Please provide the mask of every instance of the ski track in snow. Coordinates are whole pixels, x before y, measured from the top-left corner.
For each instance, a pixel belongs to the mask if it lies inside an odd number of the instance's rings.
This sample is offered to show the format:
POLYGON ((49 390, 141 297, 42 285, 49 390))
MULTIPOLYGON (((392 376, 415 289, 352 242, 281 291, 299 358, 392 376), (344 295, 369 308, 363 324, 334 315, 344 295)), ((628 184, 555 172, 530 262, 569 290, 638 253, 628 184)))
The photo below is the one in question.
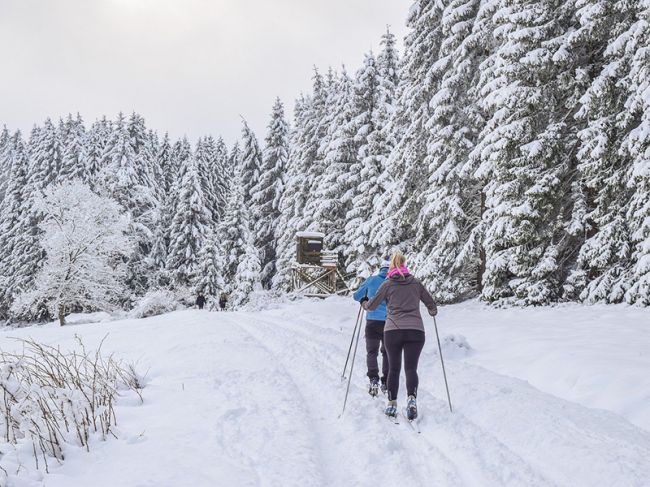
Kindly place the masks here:
MULTIPOLYGON (((382 478, 392 473, 396 482, 407 480, 418 485, 427 485, 431 482, 440 485, 553 485, 509 449, 465 419, 461 421, 453 421, 452 425, 440 423, 448 441, 440 442, 436 438, 440 430, 434 435, 427 435, 427 419, 421 420, 422 435, 416 436, 406 424, 397 426, 403 430, 390 431, 385 446, 392 452, 400 452, 400 458, 389 458, 385 465, 388 471, 382 478), (453 452, 456 458, 451 458, 448 452, 453 452)), ((317 360, 325 342, 315 342, 311 337, 319 323, 312 321, 304 326, 294 326, 284 320, 275 319, 244 326, 254 329, 266 343, 280 343, 273 349, 277 357, 288 355, 283 350, 282 343, 293 342, 299 346, 291 348, 290 362, 317 360)), ((373 400, 368 397, 364 385, 364 378, 355 374, 357 382, 354 398, 349 399, 347 415, 353 414, 354 425, 362 425, 369 421, 377 422, 373 416, 379 419, 379 433, 384 434, 387 426, 392 426, 382 417, 383 400, 373 400), (359 408, 361 402, 364 406, 369 402, 379 402, 379 408, 359 408)), ((347 352, 343 349, 329 345, 328 350, 338 352, 328 354, 310 369, 316 376, 304 382, 304 387, 315 382, 336 383, 341 374, 327 365, 336 363, 334 359, 347 352)), ((366 465, 372 471, 372 462, 378 452, 383 451, 375 437, 378 432, 365 428, 357 428, 349 437, 361 443, 358 448, 353 445, 343 451, 369 452, 366 465)), ((365 372, 364 355, 360 352, 355 365, 357 371, 365 372)), ((438 414, 448 417, 445 403, 437 403, 438 414)), ((340 394, 334 394, 335 401, 332 407, 340 406, 340 394)), ((340 335, 336 334, 333 338, 340 340, 340 335)), ((363 479, 359 478, 359 485, 363 485, 363 479)), ((343 483, 346 479, 337 479, 343 483)))
MULTIPOLYGON (((154 318, 104 324, 23 329, 5 333, 0 338, 3 348, 11 346, 7 336, 32 336, 46 343, 68 346, 78 334, 92 347, 109 331, 105 346, 150 368, 149 384, 144 391, 144 406, 125 399, 118 407, 119 439, 95 444, 90 453, 70 451, 64 464, 40 481, 15 481, 16 486, 78 487, 151 486, 209 486, 222 485, 271 487, 405 485, 414 486, 606 486, 645 487, 650 486, 650 434, 612 412, 588 408, 539 391, 524 381, 501 375, 461 359, 445 360, 455 413, 449 413, 433 329, 428 329, 427 341, 420 363, 419 407, 421 435, 416 434, 403 419, 396 426, 383 417, 384 397, 370 399, 366 389, 364 340, 360 339, 346 412, 339 419, 347 382, 340 379, 356 314, 339 309, 342 300, 318 302, 303 301, 260 312, 213 313, 194 311, 177 312, 154 318)), ((399 407, 405 403, 404 380, 402 376, 399 407)))

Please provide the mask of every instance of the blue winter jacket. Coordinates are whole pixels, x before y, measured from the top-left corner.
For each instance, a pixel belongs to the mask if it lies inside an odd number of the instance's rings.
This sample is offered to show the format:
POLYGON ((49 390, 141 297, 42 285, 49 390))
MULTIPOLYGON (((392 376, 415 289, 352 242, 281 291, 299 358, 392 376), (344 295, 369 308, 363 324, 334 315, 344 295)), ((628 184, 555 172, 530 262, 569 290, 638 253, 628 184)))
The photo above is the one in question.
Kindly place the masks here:
MULTIPOLYGON (((359 302, 366 295, 370 299, 375 295, 381 284, 385 281, 388 269, 384 267, 380 269, 379 273, 370 277, 363 282, 357 291, 354 292, 353 299, 359 302)), ((375 310, 367 312, 366 319, 371 320, 385 321, 387 312, 386 307, 386 302, 384 301, 375 310)))

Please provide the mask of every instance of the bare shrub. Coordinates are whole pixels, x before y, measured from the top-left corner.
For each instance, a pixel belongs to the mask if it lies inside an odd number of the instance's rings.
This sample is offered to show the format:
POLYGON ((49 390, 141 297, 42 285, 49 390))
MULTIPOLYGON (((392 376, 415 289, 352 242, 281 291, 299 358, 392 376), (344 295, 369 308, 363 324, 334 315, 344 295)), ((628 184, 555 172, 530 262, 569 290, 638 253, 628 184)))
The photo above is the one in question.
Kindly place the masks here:
POLYGON ((22 446, 30 442, 36 468, 49 472, 49 462, 53 459, 58 462, 64 461, 64 446, 68 444, 80 446, 90 450, 90 437, 97 435, 104 439, 110 436, 116 437, 114 430, 116 425, 115 402, 122 390, 132 390, 142 399, 143 378, 137 373, 133 364, 126 364, 110 355, 105 356, 101 353, 102 343, 93 353, 87 350, 78 336, 78 350, 68 351, 38 343, 33 340, 18 340, 22 345, 22 351, 17 353, 0 351, 0 408, 1 414, 0 433, 5 445, 22 446))

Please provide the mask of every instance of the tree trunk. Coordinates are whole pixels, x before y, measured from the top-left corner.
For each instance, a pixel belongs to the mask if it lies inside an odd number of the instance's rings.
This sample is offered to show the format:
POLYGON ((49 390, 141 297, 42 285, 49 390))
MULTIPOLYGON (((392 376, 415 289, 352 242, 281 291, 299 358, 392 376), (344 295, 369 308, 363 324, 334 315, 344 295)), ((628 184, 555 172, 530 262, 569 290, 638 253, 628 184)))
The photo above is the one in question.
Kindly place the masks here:
POLYGON ((65 308, 63 304, 61 302, 58 306, 58 317, 60 324, 60 326, 64 326, 65 324, 65 308))
MULTIPOLYGON (((480 294, 483 289, 483 276, 485 272, 486 268, 486 257, 485 250, 482 243, 479 248, 479 257, 480 261, 478 270, 477 275, 477 287, 480 294)), ((481 191, 480 196, 480 216, 481 220, 482 220, 486 207, 486 196, 484 191, 481 191)))

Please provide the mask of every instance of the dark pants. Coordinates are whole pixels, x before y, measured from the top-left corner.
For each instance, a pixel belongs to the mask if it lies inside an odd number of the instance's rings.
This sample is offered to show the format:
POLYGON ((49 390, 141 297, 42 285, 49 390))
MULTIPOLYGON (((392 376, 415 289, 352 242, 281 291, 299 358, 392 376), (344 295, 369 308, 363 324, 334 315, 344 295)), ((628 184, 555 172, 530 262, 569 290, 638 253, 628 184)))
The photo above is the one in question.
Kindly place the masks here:
POLYGON ((367 320, 365 331, 365 336, 367 356, 367 375, 370 379, 374 378, 379 379, 378 352, 381 351, 382 357, 382 372, 381 381, 385 383, 388 372, 388 361, 385 348, 383 343, 384 339, 384 329, 385 321, 373 320, 367 320))
POLYGON ((407 330, 389 330, 384 333, 384 342, 388 356, 389 366, 389 370, 387 384, 389 400, 395 400, 398 394, 402 357, 403 351, 406 381, 407 395, 417 395, 418 381, 417 369, 419 358, 425 342, 425 333, 420 330, 407 330))
POLYGON ((198 304, 198 307, 201 311, 204 307, 204 302, 203 304, 202 302, 198 304))

